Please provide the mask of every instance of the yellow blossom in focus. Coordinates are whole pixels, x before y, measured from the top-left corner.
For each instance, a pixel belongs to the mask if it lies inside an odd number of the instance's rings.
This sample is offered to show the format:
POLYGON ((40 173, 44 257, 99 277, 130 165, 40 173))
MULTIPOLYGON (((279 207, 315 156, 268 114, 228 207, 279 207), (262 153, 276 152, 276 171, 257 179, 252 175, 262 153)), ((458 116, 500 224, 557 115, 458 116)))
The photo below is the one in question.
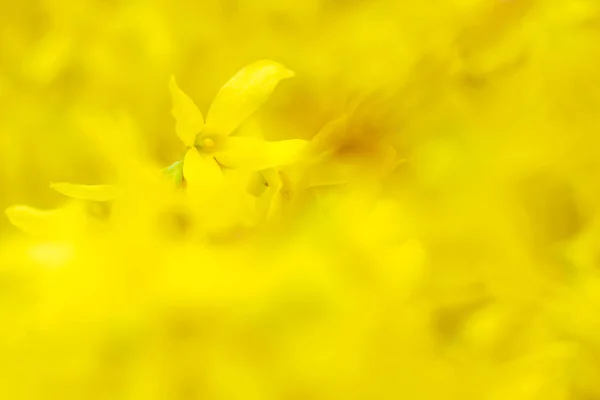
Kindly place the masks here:
POLYGON ((210 191, 221 176, 219 164, 229 168, 245 167, 255 171, 266 169, 294 161, 304 146, 304 142, 295 140, 270 143, 247 137, 229 137, 238 127, 266 101, 280 80, 292 77, 293 73, 277 63, 270 61, 259 61, 242 69, 221 88, 208 112, 206 124, 201 113, 191 99, 186 96, 178 87, 173 77, 169 85, 173 102, 173 115, 177 121, 177 133, 180 139, 189 149, 186 153, 183 163, 183 174, 188 186, 188 190, 199 190, 200 194, 210 191))

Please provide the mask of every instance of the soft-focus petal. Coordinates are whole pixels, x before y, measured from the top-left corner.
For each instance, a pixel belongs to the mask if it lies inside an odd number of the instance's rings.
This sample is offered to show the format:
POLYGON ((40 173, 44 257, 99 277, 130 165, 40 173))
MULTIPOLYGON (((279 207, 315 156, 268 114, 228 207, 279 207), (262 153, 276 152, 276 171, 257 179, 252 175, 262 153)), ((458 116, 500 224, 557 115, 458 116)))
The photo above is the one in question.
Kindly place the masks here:
POLYGON ((279 171, 273 169, 269 169, 261 172, 260 174, 265 181, 268 187, 278 192, 282 189, 284 181, 283 182, 282 175, 279 171))
POLYGON ((220 187, 223 180, 223 174, 218 164, 213 157, 202 155, 193 147, 186 154, 183 164, 183 176, 187 184, 188 191, 192 196, 199 195, 204 195, 220 187))
POLYGON ((337 150, 340 145, 342 144, 347 132, 348 116, 342 116, 325 124, 317 134, 312 139, 309 147, 311 155, 322 155, 329 152, 337 150))
POLYGON ((260 172, 255 172, 250 178, 248 182, 247 188, 247 192, 255 197, 259 197, 266 191, 268 187, 268 183, 264 177, 260 172))
POLYGON ((227 139, 224 149, 220 152, 216 153, 215 157, 221 165, 231 168, 237 168, 242 167, 257 171, 280 166, 288 165, 300 161, 309 142, 299 139, 270 142, 251 137, 232 137, 227 139))
POLYGON ((204 120, 202 114, 196 105, 178 86, 174 77, 171 77, 169 85, 173 105, 172 112, 173 117, 176 119, 176 132, 181 141, 187 146, 189 147, 193 146, 197 134, 201 132, 204 126, 204 120))
POLYGON ((53 210, 41 210, 31 207, 23 205, 18 205, 12 206, 5 210, 5 213, 10 222, 16 227, 26 233, 35 236, 58 236, 75 232, 83 228, 85 224, 85 216, 83 213, 83 209, 76 204, 70 204, 65 207, 53 210))
POLYGON ((50 219, 52 211, 43 211, 28 206, 20 205, 8 207, 5 213, 10 222, 16 227, 28 234, 35 235, 49 231, 50 219))
POLYGON ((260 172, 266 183, 267 189, 257 200, 257 209, 265 219, 271 219, 281 214, 285 207, 289 202, 293 194, 292 191, 292 185, 287 176, 281 171, 271 169, 260 172))
POLYGON ((229 135, 252 114, 265 103, 280 81, 293 76, 293 72, 278 63, 267 60, 262 60, 247 66, 241 70, 221 88, 210 108, 207 117, 206 131, 212 134, 223 135, 229 135))
POLYGON ((306 180, 305 184, 307 188, 325 186, 335 186, 348 183, 355 174, 356 169, 349 165, 334 161, 322 166, 314 167, 314 166, 306 171, 306 180))
POLYGON ((56 183, 51 185, 51 187, 58 192, 68 197, 79 200, 102 201, 109 201, 117 198, 117 188, 112 185, 82 185, 67 183, 56 183))

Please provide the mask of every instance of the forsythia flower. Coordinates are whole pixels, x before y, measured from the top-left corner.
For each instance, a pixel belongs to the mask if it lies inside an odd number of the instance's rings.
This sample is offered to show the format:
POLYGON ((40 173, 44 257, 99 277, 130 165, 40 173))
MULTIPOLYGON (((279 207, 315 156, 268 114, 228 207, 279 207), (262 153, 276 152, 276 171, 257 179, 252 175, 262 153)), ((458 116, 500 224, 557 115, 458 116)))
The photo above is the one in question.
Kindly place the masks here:
POLYGON ((173 77, 169 85, 173 101, 173 115, 177 121, 177 134, 182 142, 189 148, 183 161, 183 176, 187 182, 188 190, 196 190, 206 188, 203 192, 210 191, 222 176, 219 165, 230 168, 244 167, 253 171, 259 171, 293 162, 297 160, 306 143, 300 140, 291 140, 276 142, 265 142, 257 138, 245 137, 229 137, 232 133, 268 99, 280 80, 292 77, 293 73, 277 63, 270 61, 258 61, 242 69, 221 88, 210 108, 205 123, 202 114, 191 99, 186 96, 178 87, 173 77))

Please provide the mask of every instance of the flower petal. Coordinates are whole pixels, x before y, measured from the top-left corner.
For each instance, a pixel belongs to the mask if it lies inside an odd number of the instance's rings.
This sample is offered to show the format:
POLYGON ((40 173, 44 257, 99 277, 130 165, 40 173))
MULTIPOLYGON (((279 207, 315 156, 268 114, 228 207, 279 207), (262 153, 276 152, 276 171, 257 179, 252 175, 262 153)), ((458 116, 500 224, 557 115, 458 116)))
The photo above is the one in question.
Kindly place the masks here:
POLYGON ((264 139, 264 135, 261 126, 255 119, 251 119, 246 122, 236 131, 235 136, 242 137, 253 137, 259 139, 264 139))
POLYGON ((193 147, 197 134, 203 130, 204 126, 204 120, 202 114, 196 105, 178 86, 174 77, 171 77, 169 85, 173 105, 172 114, 176 121, 176 132, 181 141, 188 147, 193 147))
POLYGON ((297 139, 274 142, 269 142, 259 139, 251 137, 229 137, 225 143, 223 151, 216 153, 215 157, 221 165, 231 168, 238 168, 243 167, 255 171, 291 164, 301 159, 309 142, 304 140, 297 139))
POLYGON ((51 184, 51 188, 64 195, 71 198, 81 200, 100 201, 98 202, 110 201, 117 198, 117 187, 110 185, 82 185, 67 183, 57 183, 51 184))
POLYGON ((266 191, 268 187, 268 183, 264 177, 260 172, 256 172, 250 177, 252 178, 248 181, 247 190, 248 193, 255 197, 259 197, 266 191))
POLYGON ((333 151, 336 151, 342 144, 347 135, 348 115, 344 115, 325 124, 317 134, 312 138, 310 145, 310 153, 317 156, 326 154, 333 151))
POLYGON ((293 195, 293 191, 292 184, 287 176, 281 171, 270 169, 271 170, 262 171, 261 174, 266 182, 268 187, 267 191, 258 198, 256 206, 260 214, 269 221, 276 216, 281 215, 285 208, 290 202, 293 195))
POLYGON ((212 193, 215 189, 220 188, 223 181, 223 174, 218 164, 212 156, 206 156, 199 153, 197 149, 192 148, 186 153, 183 164, 183 176, 187 184, 187 191, 193 196, 203 196, 212 193))
POLYGON ((29 234, 34 235, 48 230, 49 214, 50 212, 35 209, 31 207, 22 205, 16 205, 5 210, 5 213, 10 222, 16 227, 22 231, 29 234))
POLYGON ((247 66, 241 70, 222 87, 208 111, 206 129, 210 134, 223 135, 229 135, 252 114, 265 103, 280 81, 293 76, 293 72, 278 63, 267 60, 262 60, 247 66))
POLYGON ((305 181, 306 188, 310 188, 326 186, 334 186, 343 185, 349 182, 357 173, 357 168, 350 165, 333 161, 332 162, 307 169, 306 174, 306 183, 305 181))
POLYGON ((49 236, 56 237, 68 234, 71 235, 75 232, 82 230, 86 223, 85 215, 79 204, 72 203, 61 208, 50 210, 42 210, 23 205, 18 205, 12 206, 5 210, 5 214, 13 225, 22 231, 33 236, 49 236))

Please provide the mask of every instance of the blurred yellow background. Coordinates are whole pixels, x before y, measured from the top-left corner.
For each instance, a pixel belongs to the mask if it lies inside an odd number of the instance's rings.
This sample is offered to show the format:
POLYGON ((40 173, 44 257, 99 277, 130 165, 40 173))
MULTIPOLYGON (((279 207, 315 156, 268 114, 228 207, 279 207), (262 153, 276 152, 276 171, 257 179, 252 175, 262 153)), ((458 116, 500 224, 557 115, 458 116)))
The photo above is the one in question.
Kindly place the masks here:
MULTIPOLYGON (((266 140, 312 139, 328 124, 344 115, 349 116, 338 156, 352 165, 361 196, 335 192, 319 197, 329 214, 300 213, 286 228, 266 226, 266 239, 213 249, 190 239, 166 243, 145 228, 143 210, 107 238, 75 238, 66 245, 28 239, 4 218, 0 220, 0 292, 0 375, 0 398, 13 399, 497 399, 600 399, 600 291, 600 156, 600 4, 593 0, 242 0, 156 1, 77 0, 2 2, 0 14, 0 209, 23 203, 42 209, 60 208, 66 201, 49 183, 110 184, 122 171, 117 157, 99 143, 118 143, 159 170, 183 158, 186 150, 175 134, 168 83, 171 75, 205 114, 222 85, 241 68, 261 59, 276 60, 295 72, 245 126, 262 131, 266 140), (394 170, 384 170, 380 144, 394 148, 394 170), (120 117, 128 121, 131 129, 110 129, 120 117), (70 269, 54 268, 74 254, 70 269)), ((145 193, 136 198, 148 208, 159 207, 145 193)))

